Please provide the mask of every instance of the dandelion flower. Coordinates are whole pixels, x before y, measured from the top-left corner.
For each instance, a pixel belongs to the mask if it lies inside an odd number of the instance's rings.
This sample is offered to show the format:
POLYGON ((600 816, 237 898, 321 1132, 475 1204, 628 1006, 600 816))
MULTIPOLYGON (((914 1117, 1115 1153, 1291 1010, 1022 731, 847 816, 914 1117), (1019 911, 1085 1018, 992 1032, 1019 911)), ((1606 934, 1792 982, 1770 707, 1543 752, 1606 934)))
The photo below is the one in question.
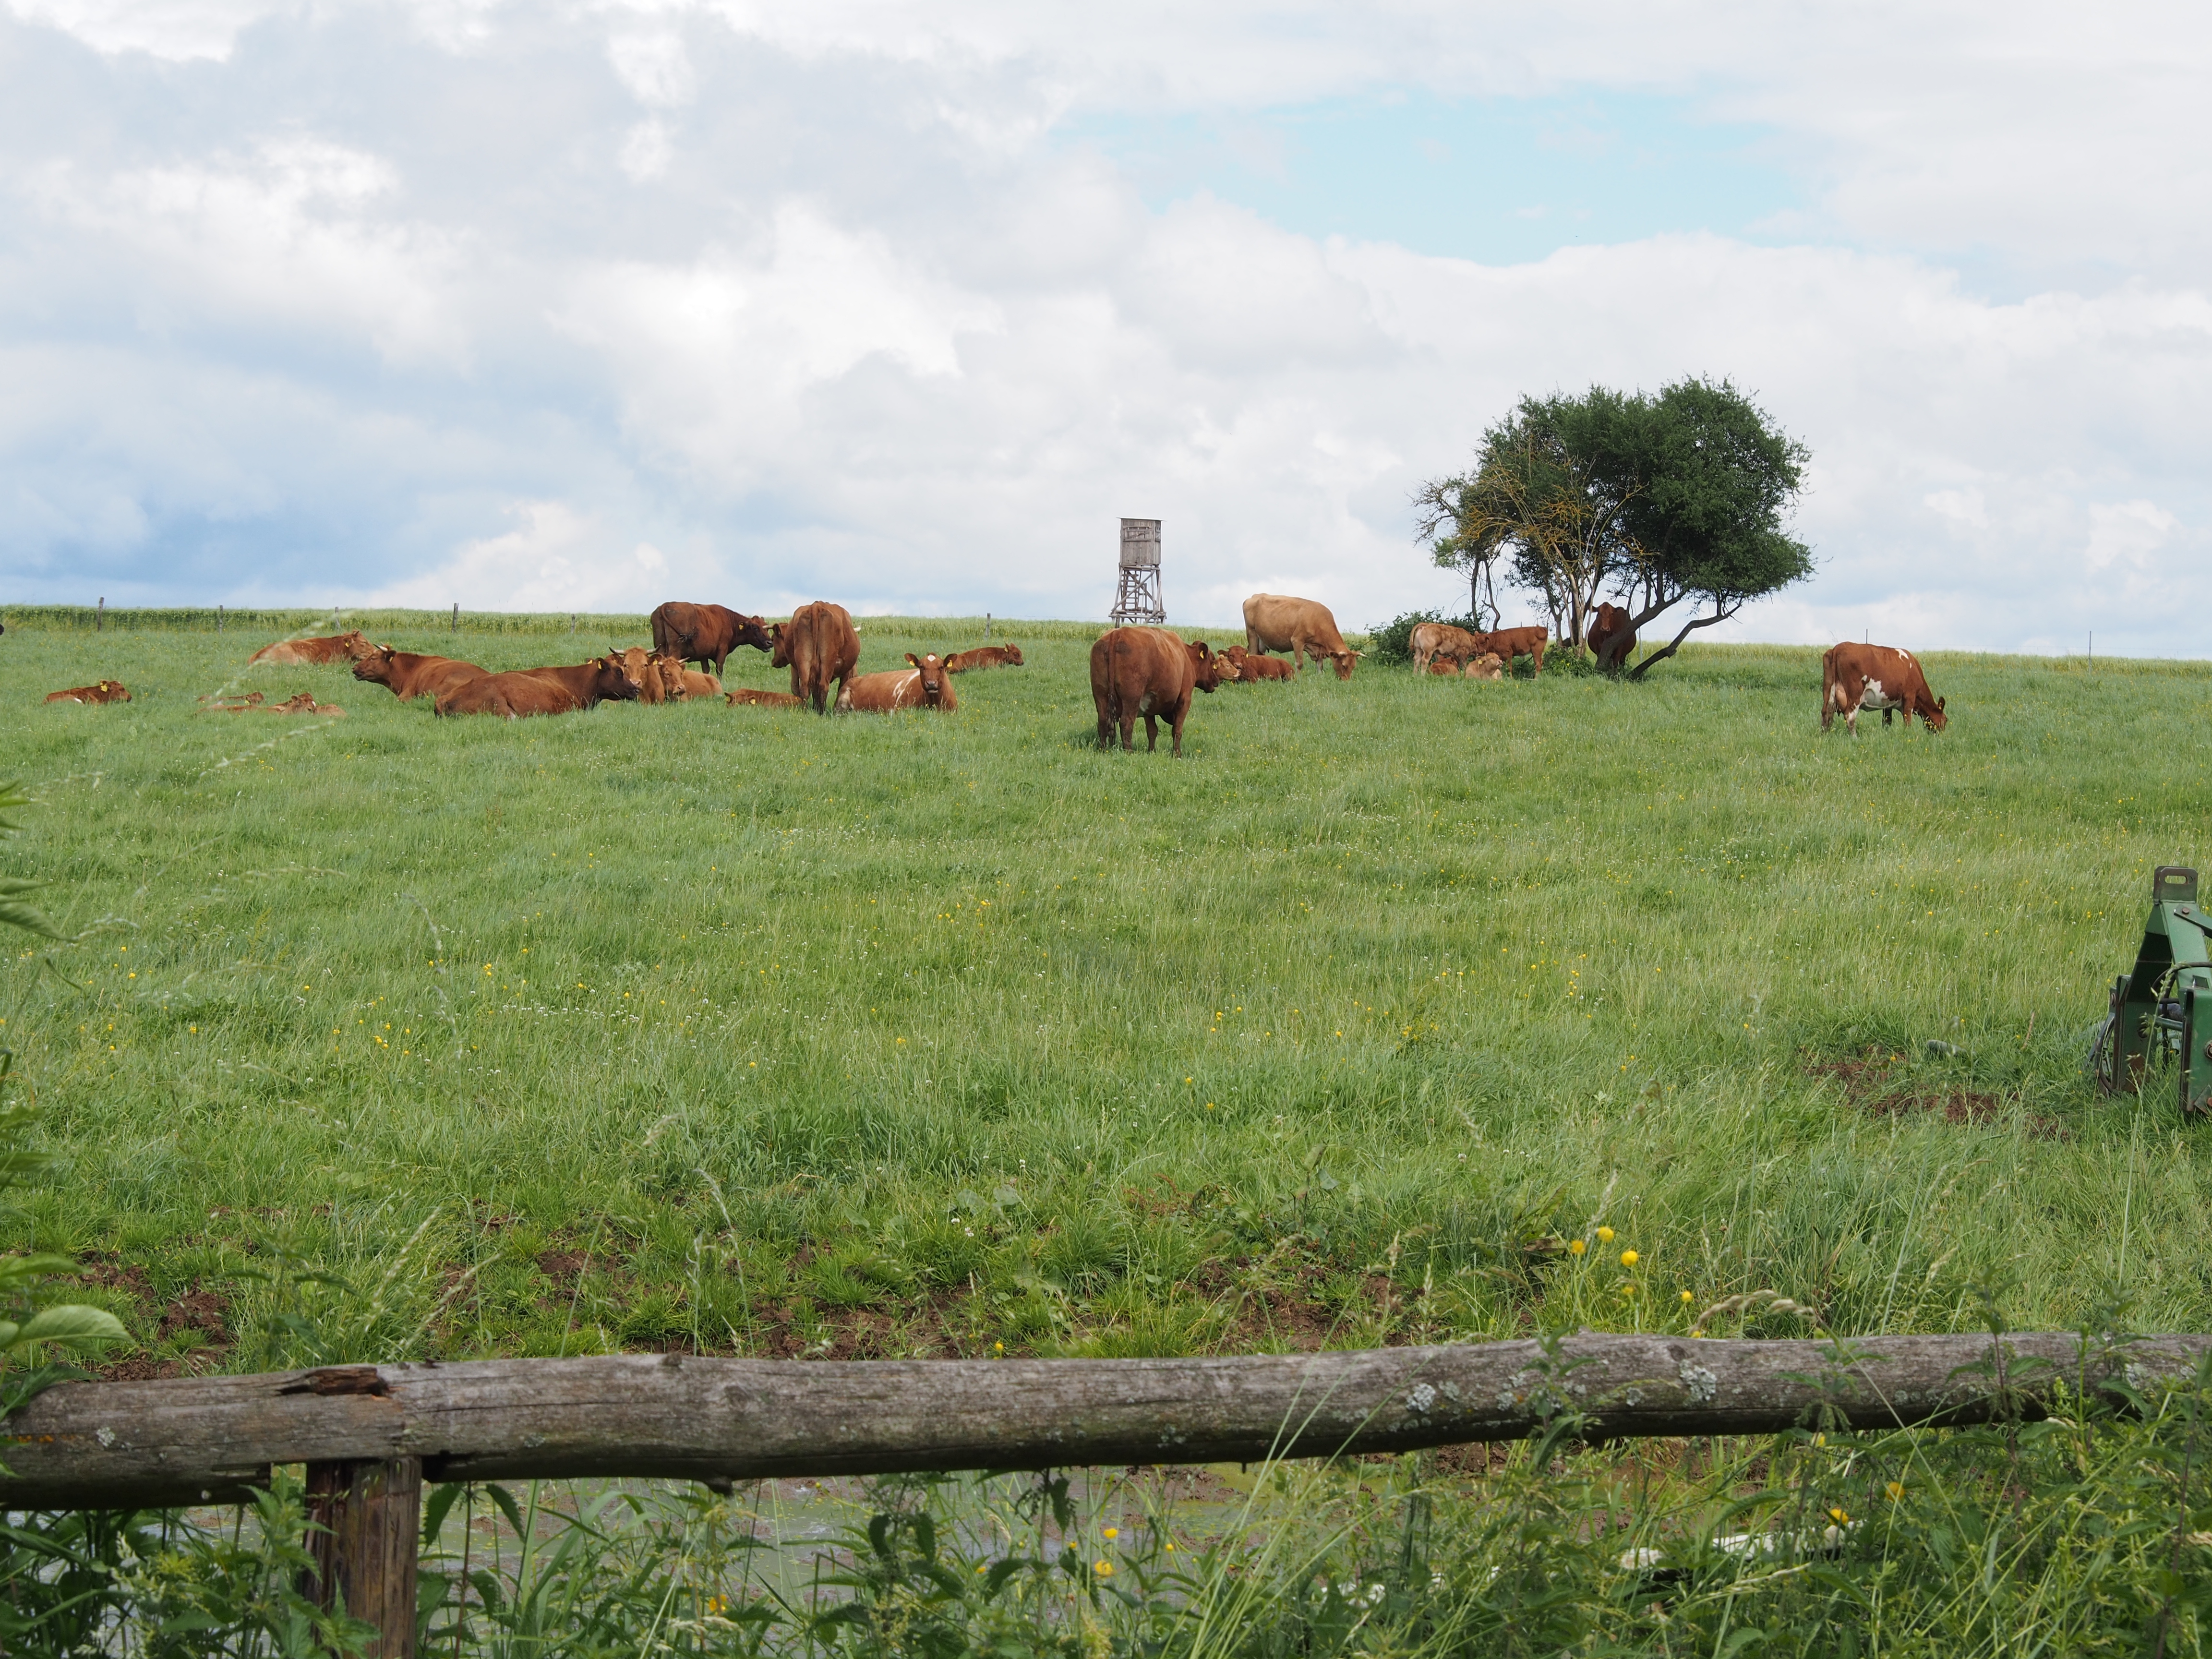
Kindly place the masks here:
POLYGON ((1002 1340, 994 1341, 994 1352, 1003 1354, 1006 1347, 1002 1340))
POLYGON ((1632 1248, 1621 1252, 1620 1258, 1622 1267, 1632 1268, 1635 1267, 1640 1258, 1638 1253, 1632 1248))
POLYGON ((1601 1225, 1596 1229, 1596 1237, 1601 1243, 1609 1243, 1614 1237, 1614 1232, 1610 1227, 1601 1225))
POLYGON ((987 1572, 988 1569, 988 1563, 979 1563, 975 1569, 976 1574, 980 1576, 987 1572))
POLYGON ((1626 1297, 1632 1297, 1636 1293, 1637 1287, 1632 1283, 1624 1285, 1620 1288, 1620 1294, 1626 1297))
POLYGON ((1102 1578, 1111 1577, 1115 1570, 1113 1565, 1103 1558, 1094 1562, 1094 1572, 1102 1578))
POLYGON ((1902 1482, 1893 1480, 1887 1483, 1885 1490, 1893 1501, 1901 1499, 1905 1490, 1902 1482))
POLYGON ((1103 1536, 1110 1540, 1115 1539, 1119 1536, 1119 1528, 1113 1527, 1106 1527, 1103 1532, 1103 1536))
POLYGON ((1849 1524, 1850 1517, 1846 1510, 1839 1505, 1830 1507, 1828 1513, 1832 1519, 1838 1525, 1849 1524))
POLYGON ((1571 1255, 1579 1256, 1585 1252, 1587 1247, 1584 1240, 1576 1239, 1569 1243, 1567 1249, 1571 1255))

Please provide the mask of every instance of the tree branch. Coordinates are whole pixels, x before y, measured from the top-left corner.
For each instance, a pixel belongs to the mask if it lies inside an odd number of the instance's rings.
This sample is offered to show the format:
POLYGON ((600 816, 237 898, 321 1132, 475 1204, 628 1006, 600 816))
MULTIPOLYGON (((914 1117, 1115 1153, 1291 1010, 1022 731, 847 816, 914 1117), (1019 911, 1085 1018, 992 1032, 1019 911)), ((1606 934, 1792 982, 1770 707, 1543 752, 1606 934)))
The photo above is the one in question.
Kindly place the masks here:
POLYGON ((1728 619, 1740 610, 1743 602, 1740 599, 1731 605, 1724 605, 1715 595, 1716 612, 1710 617, 1694 617, 1683 627, 1670 643, 1661 650, 1646 657, 1630 672, 1630 678, 1640 680, 1650 666, 1675 654, 1690 632, 1728 619))

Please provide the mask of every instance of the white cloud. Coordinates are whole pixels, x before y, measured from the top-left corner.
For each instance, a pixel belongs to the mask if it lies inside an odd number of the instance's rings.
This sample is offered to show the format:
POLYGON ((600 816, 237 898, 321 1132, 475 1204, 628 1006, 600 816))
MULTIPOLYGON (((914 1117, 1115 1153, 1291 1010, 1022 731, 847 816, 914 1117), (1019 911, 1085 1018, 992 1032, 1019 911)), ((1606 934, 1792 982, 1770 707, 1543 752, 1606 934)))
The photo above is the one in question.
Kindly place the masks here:
POLYGON ((640 610, 658 603, 671 574, 669 559, 651 544, 640 543, 623 551, 608 528, 565 501, 546 501, 511 504, 507 512, 518 524, 511 532, 469 542, 442 568, 370 591, 354 602, 364 605, 441 609, 458 603, 463 609, 531 611, 640 610))
POLYGON ((696 94, 696 78, 683 37, 670 31, 617 33, 608 42, 609 58, 621 82, 639 102, 655 109, 674 108, 691 101, 696 94))

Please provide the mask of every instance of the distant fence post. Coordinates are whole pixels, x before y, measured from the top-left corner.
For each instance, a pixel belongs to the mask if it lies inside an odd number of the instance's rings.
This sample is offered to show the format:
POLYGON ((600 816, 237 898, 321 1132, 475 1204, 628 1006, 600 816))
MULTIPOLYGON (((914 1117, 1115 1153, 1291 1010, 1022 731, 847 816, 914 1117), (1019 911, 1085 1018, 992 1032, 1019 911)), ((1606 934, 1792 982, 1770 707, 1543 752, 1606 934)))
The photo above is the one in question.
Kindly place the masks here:
POLYGON ((104 596, 100 596, 96 607, 95 617, 95 633, 104 631, 104 596))
POLYGON ((309 1463, 307 1471, 307 1518, 320 1528, 309 1540, 314 1564, 301 1588, 326 1610, 342 1603, 348 1616, 372 1624, 380 1634, 366 1650, 367 1659, 414 1659, 422 1485, 421 1459, 404 1457, 387 1461, 309 1463))
POLYGON ((219 604, 217 610, 217 630, 219 634, 223 631, 224 624, 224 607, 219 604))
POLYGON ((453 607, 450 632, 457 635, 458 630, 458 602, 453 607))

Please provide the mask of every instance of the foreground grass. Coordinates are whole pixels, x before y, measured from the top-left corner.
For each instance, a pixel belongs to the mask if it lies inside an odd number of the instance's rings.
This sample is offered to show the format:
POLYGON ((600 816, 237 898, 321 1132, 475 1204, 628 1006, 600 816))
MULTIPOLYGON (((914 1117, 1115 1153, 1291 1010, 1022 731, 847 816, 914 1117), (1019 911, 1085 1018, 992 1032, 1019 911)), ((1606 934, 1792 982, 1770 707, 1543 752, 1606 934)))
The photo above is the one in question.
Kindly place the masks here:
MULTIPOLYGON (((70 1172, 30 1201, 18 1235, 105 1262, 97 1290, 144 1340, 136 1367, 251 1365, 295 1356, 272 1311, 305 1303, 331 1358, 679 1346, 752 1353, 1158 1352, 1519 1334, 1539 1323, 1675 1327, 1724 1295, 1773 1288, 1848 1334, 1971 1326, 1976 1288, 1998 1285, 2016 1325, 2063 1326, 2121 1285, 2137 1328, 2207 1328, 2206 1132, 2180 1127, 2167 1095, 2100 1103, 2079 1073, 2084 1034, 2136 940, 2152 865, 2208 863, 2203 666, 1931 657, 1950 730, 1818 732, 1816 653, 1747 647, 1693 650, 1639 687, 1563 676, 1477 687, 1370 672, 1202 697, 1182 759, 1094 750, 1081 630, 1004 624, 1030 666, 963 678, 957 716, 818 720, 711 706, 613 707, 565 720, 444 722, 331 670, 245 669, 259 635, 40 629, 17 618, 0 647, 0 712, 12 763, 45 803, 10 858, 55 881, 54 907, 88 940, 0 968, 0 1016, 70 1172), (200 694, 251 687, 344 703, 331 725, 196 713, 200 694), (127 708, 41 708, 40 694, 109 673, 134 689, 127 708), (351 1279, 343 1294, 289 1276, 310 1261, 351 1279)), ((493 668, 580 655, 547 638, 463 632, 463 647, 493 668)), ((944 625, 867 622, 862 668, 886 666, 944 625)), ((779 683, 749 652, 732 683, 779 683)))

